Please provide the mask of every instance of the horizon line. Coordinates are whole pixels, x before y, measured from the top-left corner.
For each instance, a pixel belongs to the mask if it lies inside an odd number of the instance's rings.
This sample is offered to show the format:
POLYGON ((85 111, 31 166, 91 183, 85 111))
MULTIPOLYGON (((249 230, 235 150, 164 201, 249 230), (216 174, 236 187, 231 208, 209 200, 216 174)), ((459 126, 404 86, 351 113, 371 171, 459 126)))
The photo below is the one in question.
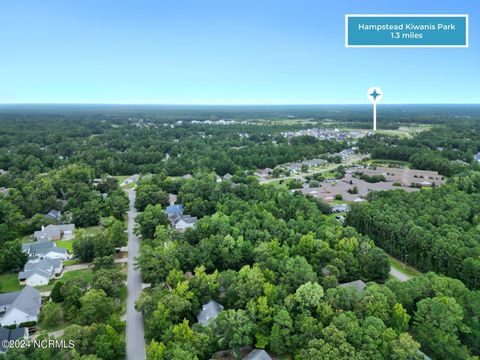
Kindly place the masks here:
MULTIPOLYGON (((127 102, 123 103, 109 102, 16 102, 4 103, 0 102, 0 106, 13 106, 36 105, 105 105, 110 106, 114 105, 121 106, 346 106, 359 105, 370 106, 369 102, 361 103, 147 103, 131 103, 127 102)), ((386 105, 480 105, 480 103, 473 103, 469 102, 463 103, 421 103, 403 102, 393 103, 387 102, 382 104, 379 106, 386 105)))

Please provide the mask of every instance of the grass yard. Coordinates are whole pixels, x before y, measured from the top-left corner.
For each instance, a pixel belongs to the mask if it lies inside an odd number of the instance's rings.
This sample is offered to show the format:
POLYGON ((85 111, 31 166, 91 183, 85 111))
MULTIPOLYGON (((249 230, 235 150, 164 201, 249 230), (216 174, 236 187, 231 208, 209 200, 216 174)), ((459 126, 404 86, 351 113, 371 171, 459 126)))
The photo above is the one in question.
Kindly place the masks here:
POLYGON ((127 299, 128 292, 126 286, 122 286, 121 288, 120 286, 120 294, 119 294, 121 309, 120 314, 124 314, 126 313, 127 299))
POLYGON ((34 241, 36 241, 31 239, 31 235, 26 235, 24 236, 23 236, 19 238, 21 243, 28 243, 34 241))
POLYGON ((397 270, 411 277, 414 277, 422 275, 422 273, 414 268, 405 264, 397 259, 389 255, 391 266, 397 270))
POLYGON ((70 253, 73 253, 73 245, 74 239, 70 240, 64 241, 61 240, 57 241, 55 241, 57 247, 64 248, 70 253))
POLYGON ((125 186, 122 187, 125 189, 131 189, 136 187, 136 183, 132 183, 134 182, 130 183, 125 186))
POLYGON ((383 165, 386 166, 390 165, 399 166, 403 166, 408 167, 408 166, 410 163, 406 161, 395 160, 381 159, 375 159, 371 160, 368 160, 364 162, 366 163, 379 166, 383 165))
POLYGON ((334 172, 330 171, 325 171, 327 172, 322 172, 321 175, 325 178, 334 178, 338 175, 334 172))
POLYGON ((281 185, 280 181, 282 181, 282 179, 277 180, 279 181, 273 181, 268 183, 268 185, 271 185, 275 187, 275 188, 288 189, 285 183, 285 182, 289 181, 289 179, 283 180, 283 183, 281 185))
POLYGON ((77 259, 73 260, 68 260, 64 261, 64 266, 76 265, 81 263, 81 261, 77 259))
POLYGON ((82 270, 78 270, 66 272, 63 275, 60 279, 58 279, 50 281, 48 285, 41 286, 36 288, 40 291, 51 291, 53 288, 56 282, 60 281, 64 282, 68 280, 68 279, 77 278, 81 278, 85 279, 88 283, 92 283, 92 270, 90 269, 80 269, 82 270))
POLYGON ((94 235, 99 233, 100 231, 101 233, 102 227, 100 226, 89 226, 91 227, 82 228, 85 232, 86 234, 90 235, 94 235))
POLYGON ((5 273, 0 275, 0 292, 11 292, 21 290, 24 286, 19 284, 18 277, 18 273, 5 273))
POLYGON ((118 182, 120 184, 126 179, 130 177, 131 176, 125 175, 123 176, 113 176, 118 182))

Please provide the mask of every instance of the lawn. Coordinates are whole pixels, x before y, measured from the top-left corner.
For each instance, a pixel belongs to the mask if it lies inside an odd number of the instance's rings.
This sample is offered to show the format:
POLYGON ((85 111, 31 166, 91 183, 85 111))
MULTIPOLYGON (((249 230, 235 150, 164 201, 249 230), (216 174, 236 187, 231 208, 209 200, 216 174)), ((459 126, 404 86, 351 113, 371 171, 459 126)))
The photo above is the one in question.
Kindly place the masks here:
POLYGON ((117 180, 120 185, 124 180, 128 178, 130 176, 124 175, 126 176, 114 176, 115 180, 116 178, 117 180))
POLYGON ((334 172, 330 171, 325 171, 327 172, 322 172, 321 175, 325 178, 334 178, 338 175, 334 172))
POLYGON ((51 291, 53 288, 56 282, 60 280, 63 282, 67 281, 68 279, 77 278, 81 278, 85 279, 88 283, 92 283, 92 270, 90 269, 82 269, 80 270, 70 271, 63 274, 63 276, 59 279, 50 281, 48 285, 41 286, 37 287, 38 290, 43 292, 44 291, 51 291))
POLYGON ((414 277, 422 275, 422 273, 414 268, 405 264, 397 259, 389 255, 391 266, 397 270, 411 277, 414 277))
POLYGON ((380 165, 378 166, 384 165, 389 166, 387 165, 403 166, 408 167, 408 166, 410 163, 406 161, 395 160, 383 159, 375 159, 371 160, 368 160, 364 162, 369 164, 376 165, 380 165))
POLYGON ((134 182, 128 184, 122 187, 125 189, 131 189, 136 187, 136 183, 132 183, 134 182))
POLYGON ((70 240, 62 241, 63 240, 55 241, 57 247, 65 248, 69 253, 73 253, 73 245, 74 239, 70 240))
POLYGON ((21 290, 23 287, 23 285, 20 285, 18 279, 18 273, 5 273, 0 275, 0 292, 9 292, 21 290))
POLYGON ((282 182, 282 179, 277 180, 279 181, 272 181, 267 184, 275 187, 276 188, 288 189, 285 183, 285 182, 289 180, 289 179, 284 180, 283 179, 283 183, 280 183, 281 180, 282 182))
POLYGON ((121 288, 120 286, 120 294, 119 294, 121 309, 120 314, 124 314, 126 313, 127 299, 128 292, 126 286, 122 286, 121 288))
POLYGON ((89 226, 91 227, 82 228, 85 232, 86 234, 90 235, 94 235, 99 233, 100 231, 101 233, 102 227, 100 226, 89 226))

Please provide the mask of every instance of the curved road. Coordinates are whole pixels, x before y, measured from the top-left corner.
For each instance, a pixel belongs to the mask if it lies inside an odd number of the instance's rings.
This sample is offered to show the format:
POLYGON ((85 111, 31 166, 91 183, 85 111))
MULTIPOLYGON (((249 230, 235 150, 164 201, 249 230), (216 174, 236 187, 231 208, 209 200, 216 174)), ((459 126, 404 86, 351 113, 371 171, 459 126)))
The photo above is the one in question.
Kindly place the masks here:
POLYGON ((142 290, 142 281, 140 272, 134 269, 135 258, 139 255, 140 243, 137 237, 134 233, 135 218, 138 213, 134 206, 136 194, 134 189, 128 189, 127 191, 130 203, 128 214, 128 264, 127 287, 128 291, 126 319, 126 344, 127 360, 143 360, 146 358, 144 333, 144 325, 141 313, 135 310, 135 303, 139 296, 142 290))

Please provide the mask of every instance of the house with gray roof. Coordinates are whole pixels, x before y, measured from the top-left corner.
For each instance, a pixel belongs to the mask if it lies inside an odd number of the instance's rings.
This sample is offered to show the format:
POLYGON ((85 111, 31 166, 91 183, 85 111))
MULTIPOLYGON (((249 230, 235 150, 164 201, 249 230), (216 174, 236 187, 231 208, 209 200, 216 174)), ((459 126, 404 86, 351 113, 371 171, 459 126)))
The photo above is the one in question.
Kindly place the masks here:
POLYGON ((56 259, 44 258, 38 262, 29 262, 25 264, 24 271, 21 271, 18 276, 18 279, 21 284, 23 281, 26 285, 34 287, 48 284, 50 280, 60 275, 63 269, 63 263, 62 259, 56 259))
POLYGON ((272 359, 265 350, 262 350, 256 349, 252 351, 241 360, 272 360, 272 359))
POLYGON ((197 217, 193 217, 188 215, 181 215, 183 216, 179 216, 172 220, 172 225, 176 231, 184 231, 188 228, 190 228, 194 226, 197 221, 197 217))
POLYGON ((356 280, 351 282, 339 284, 338 286, 343 288, 352 287, 356 288, 359 292, 362 292, 366 287, 367 286, 366 283, 361 280, 356 280))
POLYGON ((37 322, 41 304, 41 296, 39 291, 29 286, 25 286, 22 290, 17 292, 4 294, 0 294, 0 302, 0 306, 7 309, 4 314, 0 318, 0 326, 4 327, 8 326, 19 325, 26 322, 37 322))
POLYGON ((166 207, 165 212, 169 219, 183 215, 184 208, 183 205, 179 204, 174 204, 166 207))
POLYGON ((206 304, 202 305, 202 309, 198 315, 197 318, 199 323, 207 327, 209 323, 218 316, 219 313, 224 309, 223 305, 220 304, 213 300, 211 300, 206 304))
POLYGON ((50 241, 67 240, 71 240, 73 237, 73 233, 75 229, 75 224, 62 224, 58 225, 52 224, 45 227, 42 226, 42 230, 34 232, 34 236, 37 241, 50 241))
POLYGON ((130 184, 132 183, 136 183, 139 179, 140 175, 139 174, 135 174, 131 176, 122 181, 121 186, 125 186, 130 184))
POLYGON ((22 250, 25 252, 33 259, 38 256, 40 259, 45 257, 52 258, 60 258, 64 259, 68 258, 68 254, 66 248, 61 248, 56 246, 55 242, 51 241, 47 241, 43 242, 39 242, 27 243, 22 244, 22 250))
POLYGON ((52 208, 45 216, 46 218, 55 221, 59 221, 61 217, 61 212, 57 210, 53 209, 52 208))
POLYGON ((333 205, 331 211, 331 213, 341 213, 349 211, 349 205, 347 204, 340 204, 336 205, 333 205))
POLYGON ((28 328, 24 327, 22 327, 11 329, 0 327, 0 354, 4 354, 8 349, 9 348, 3 345, 7 345, 9 341, 13 341, 23 339, 27 339, 28 337, 28 328))

